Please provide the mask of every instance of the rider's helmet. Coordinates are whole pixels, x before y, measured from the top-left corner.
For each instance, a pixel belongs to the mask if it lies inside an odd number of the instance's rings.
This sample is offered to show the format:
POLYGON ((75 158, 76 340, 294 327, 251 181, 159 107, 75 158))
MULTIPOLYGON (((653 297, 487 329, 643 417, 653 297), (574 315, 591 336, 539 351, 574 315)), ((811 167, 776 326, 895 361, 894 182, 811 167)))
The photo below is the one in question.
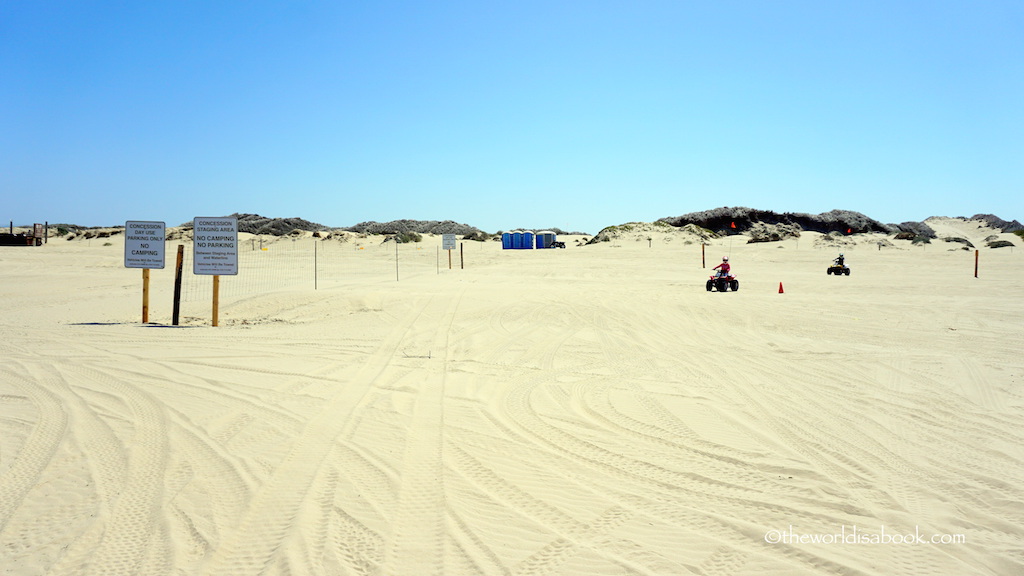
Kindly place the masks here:
POLYGON ((723 262, 727 262, 729 259, 729 257, 727 256, 722 258, 723 262))
POLYGON ((842 253, 840 253, 839 256, 842 257, 845 255, 842 253))

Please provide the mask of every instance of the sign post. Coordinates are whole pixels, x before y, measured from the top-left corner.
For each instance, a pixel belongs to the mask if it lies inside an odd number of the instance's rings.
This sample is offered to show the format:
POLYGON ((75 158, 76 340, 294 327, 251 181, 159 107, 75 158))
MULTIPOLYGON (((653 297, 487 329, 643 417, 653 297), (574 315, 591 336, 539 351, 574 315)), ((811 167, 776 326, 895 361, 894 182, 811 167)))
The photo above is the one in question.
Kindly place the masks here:
POLYGON ((174 296, 173 301, 172 323, 175 327, 179 325, 180 302, 183 259, 184 245, 179 243, 177 252, 175 268, 174 296))
POLYGON ((197 275, 213 275, 212 314, 212 326, 219 326, 219 288, 221 275, 238 275, 237 217, 195 217, 193 223, 193 273, 197 275))
POLYGON ((448 252, 448 257, 449 269, 452 270, 452 258, 451 251, 456 248, 456 234, 442 234, 442 248, 448 252))
POLYGON ((213 275, 212 304, 212 314, 211 325, 215 327, 219 326, 219 293, 220 275, 213 275))
POLYGON ((143 284, 142 318, 142 323, 145 324, 149 322, 149 295, 150 273, 149 267, 142 270, 143 284))
POLYGON ((165 257, 165 241, 166 235, 164 222, 146 221, 127 221, 125 225, 125 249, 124 264, 126 268, 141 268, 143 281, 142 310, 142 323, 149 323, 149 292, 150 268, 163 269, 165 257))

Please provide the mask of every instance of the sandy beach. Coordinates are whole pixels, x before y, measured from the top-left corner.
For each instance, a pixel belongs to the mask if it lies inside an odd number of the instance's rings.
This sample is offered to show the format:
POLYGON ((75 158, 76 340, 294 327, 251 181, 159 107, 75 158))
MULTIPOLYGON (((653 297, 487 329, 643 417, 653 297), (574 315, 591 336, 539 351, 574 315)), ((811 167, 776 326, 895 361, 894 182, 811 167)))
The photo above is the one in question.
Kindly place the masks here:
POLYGON ((149 324, 141 323, 141 272, 124 268, 123 237, 50 241, 43 247, 0 247, 0 575, 142 574, 619 575, 1018 575, 1024 568, 1024 240, 1006 233, 1014 248, 986 249, 983 240, 995 233, 976 222, 931 221, 936 231, 966 237, 980 248, 978 278, 974 277, 975 252, 938 240, 922 247, 879 234, 844 237, 839 245, 814 232, 780 242, 746 244, 744 236, 711 239, 702 267, 701 245, 678 235, 646 231, 587 247, 568 237, 565 250, 502 250, 500 242, 465 242, 450 268, 439 237, 397 247, 376 237, 335 240, 242 238, 240 276, 222 278, 218 327, 211 327, 210 277, 185 276, 180 326, 171 326, 175 241, 167 242, 168 267, 152 271, 149 324), (740 282, 739 292, 707 292, 709 270, 727 253, 740 282), (827 265, 842 250, 852 275, 826 276, 827 265))

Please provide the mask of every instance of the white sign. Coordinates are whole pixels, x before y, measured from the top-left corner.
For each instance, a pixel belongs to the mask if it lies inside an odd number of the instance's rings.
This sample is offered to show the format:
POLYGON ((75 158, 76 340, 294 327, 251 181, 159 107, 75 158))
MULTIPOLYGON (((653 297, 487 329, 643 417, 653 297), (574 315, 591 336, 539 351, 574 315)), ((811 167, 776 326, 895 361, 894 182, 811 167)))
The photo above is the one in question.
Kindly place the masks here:
POLYGON ((164 222, 144 221, 127 221, 125 225, 125 241, 124 264, 126 268, 161 269, 165 268, 165 239, 166 235, 164 222))
POLYGON ((452 250, 456 249, 456 234, 442 234, 442 249, 447 250, 452 250))
POLYGON ((197 275, 238 275, 238 265, 237 217, 195 217, 193 223, 193 273, 197 275))

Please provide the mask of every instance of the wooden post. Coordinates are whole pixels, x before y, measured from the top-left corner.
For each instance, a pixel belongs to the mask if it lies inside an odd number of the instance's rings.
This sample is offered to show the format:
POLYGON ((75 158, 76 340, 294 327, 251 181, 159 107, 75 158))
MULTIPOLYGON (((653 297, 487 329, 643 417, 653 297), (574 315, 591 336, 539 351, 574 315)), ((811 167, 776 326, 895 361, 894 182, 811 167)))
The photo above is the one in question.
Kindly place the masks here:
POLYGON ((317 242, 314 238, 314 290, 318 290, 318 277, 317 270, 318 272, 317 261, 317 242))
POLYGON ((179 325, 180 300, 183 262, 183 258, 184 244, 179 244, 178 246, 175 269, 174 294, 172 318, 172 324, 175 326, 179 325))
POLYGON ((464 261, 463 244, 461 241, 459 245, 460 257, 460 269, 464 269, 464 261))
POLYGON ((213 275, 212 314, 212 326, 217 327, 219 324, 219 288, 220 280, 219 275, 213 275))
POLYGON ((146 268, 142 270, 143 285, 142 308, 142 323, 148 323, 149 319, 149 296, 150 274, 150 269, 146 268))
POLYGON ((452 259, 451 252, 453 252, 449 249, 445 251, 448 253, 448 258, 449 270, 453 269, 452 268, 452 259))
POLYGON ((979 254, 979 250, 976 249, 975 254, 974 278, 978 278, 978 266, 979 254))
POLYGON ((702 241, 701 247, 702 257, 702 269, 706 268, 705 253, 705 245, 702 241))

